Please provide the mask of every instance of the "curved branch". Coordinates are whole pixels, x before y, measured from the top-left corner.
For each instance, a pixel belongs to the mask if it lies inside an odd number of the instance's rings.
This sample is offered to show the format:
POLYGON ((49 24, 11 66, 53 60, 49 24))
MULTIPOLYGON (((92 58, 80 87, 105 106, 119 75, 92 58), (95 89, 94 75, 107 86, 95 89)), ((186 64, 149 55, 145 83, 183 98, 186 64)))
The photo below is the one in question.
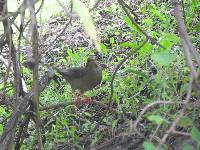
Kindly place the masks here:
POLYGON ((139 122, 142 118, 142 117, 145 113, 145 112, 151 108, 152 107, 159 104, 184 104, 184 102, 180 102, 168 101, 159 101, 161 100, 154 102, 149 104, 144 107, 137 118, 137 119, 134 123, 134 131, 139 135, 142 137, 143 137, 145 136, 141 133, 139 131, 137 128, 137 126, 139 122))
POLYGON ((119 70, 124 63, 125 62, 136 52, 140 49, 146 44, 148 40, 146 39, 142 44, 135 49, 133 50, 129 53, 128 53, 127 57, 124 58, 117 66, 114 72, 112 77, 110 86, 111 88, 111 94, 109 100, 108 107, 110 107, 112 100, 112 99, 114 92, 114 85, 113 87, 114 80, 118 70, 119 70))
POLYGON ((146 38, 150 40, 152 44, 156 44, 161 47, 161 48, 166 49, 165 47, 157 42, 156 39, 155 39, 152 37, 141 28, 133 18, 127 10, 126 7, 127 4, 122 0, 118 0, 118 2, 121 6, 125 12, 126 14, 134 25, 136 26, 136 28, 146 36, 146 38))
POLYGON ((170 127, 165 133, 161 140, 156 149, 159 150, 162 145, 164 144, 170 133, 173 133, 173 131, 176 131, 176 126, 182 117, 183 117, 187 107, 187 103, 188 104, 190 100, 193 87, 191 86, 193 86, 193 82, 194 80, 192 75, 191 74, 190 81, 187 94, 186 99, 185 99, 183 108, 179 111, 179 115, 176 117, 176 121, 175 119, 170 127))

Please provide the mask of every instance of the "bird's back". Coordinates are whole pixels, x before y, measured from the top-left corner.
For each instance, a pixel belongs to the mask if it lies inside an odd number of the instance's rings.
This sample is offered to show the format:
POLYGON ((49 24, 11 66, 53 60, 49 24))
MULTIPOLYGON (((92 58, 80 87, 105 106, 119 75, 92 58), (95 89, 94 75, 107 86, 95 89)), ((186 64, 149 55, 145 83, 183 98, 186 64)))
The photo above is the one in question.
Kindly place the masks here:
POLYGON ((102 78, 101 71, 102 70, 97 69, 89 70, 85 69, 83 74, 81 76, 77 76, 74 78, 70 78, 72 79, 68 82, 70 83, 73 90, 76 90, 77 89, 81 91, 82 92, 86 92, 84 91, 90 90, 92 89, 100 83, 102 78))
POLYGON ((80 90, 82 93, 88 90, 90 90, 92 89, 100 83, 102 78, 102 69, 100 65, 98 64, 95 65, 97 66, 90 66, 80 67, 70 68, 66 70, 64 70, 56 68, 56 69, 63 77, 67 82, 69 82, 73 90, 80 90))

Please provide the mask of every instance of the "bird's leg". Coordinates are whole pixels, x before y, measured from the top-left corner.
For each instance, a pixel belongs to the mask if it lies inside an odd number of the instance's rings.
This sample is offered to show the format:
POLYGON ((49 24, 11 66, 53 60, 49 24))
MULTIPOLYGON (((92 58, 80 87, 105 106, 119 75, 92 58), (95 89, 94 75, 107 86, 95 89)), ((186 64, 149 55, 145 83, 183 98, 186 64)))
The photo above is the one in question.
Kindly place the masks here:
POLYGON ((87 104, 91 104, 92 102, 92 101, 91 97, 85 96, 83 97, 85 97, 83 101, 83 102, 87 104))
POLYGON ((77 92, 77 94, 75 91, 76 97, 75 104, 78 108, 81 104, 91 104, 92 102, 92 101, 91 97, 90 97, 83 95, 83 92, 79 91, 81 92, 77 92))
POLYGON ((79 107, 81 103, 81 94, 79 93, 75 93, 76 96, 75 103, 76 106, 79 107))

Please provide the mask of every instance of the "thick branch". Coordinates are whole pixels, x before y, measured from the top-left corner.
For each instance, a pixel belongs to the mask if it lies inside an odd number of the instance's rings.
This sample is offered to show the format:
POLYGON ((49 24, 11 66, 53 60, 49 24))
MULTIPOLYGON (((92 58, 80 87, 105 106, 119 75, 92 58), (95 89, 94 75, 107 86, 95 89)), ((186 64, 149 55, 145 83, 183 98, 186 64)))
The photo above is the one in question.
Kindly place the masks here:
MULTIPOLYGON (((26 110, 30 105, 31 100, 32 102, 33 94, 31 90, 28 94, 27 93, 23 99, 22 98, 17 108, 17 111, 16 111, 12 113, 8 122, 4 129, 4 130, 0 139, 0 148, 1 150, 5 150, 9 147, 7 147, 10 142, 10 139, 15 137, 12 137, 12 134, 15 133, 15 129, 19 120, 24 113, 25 113, 26 110)), ((50 83, 51 79, 53 79, 54 73, 51 71, 50 71, 46 74, 48 75, 43 76, 39 82, 39 84, 38 88, 40 93, 44 90, 46 86, 50 83)))
MULTIPOLYGON (((43 149, 42 138, 40 130, 41 124, 39 112, 39 99, 38 82, 38 62, 39 61, 35 61, 35 64, 33 70, 33 88, 32 86, 33 94, 33 110, 35 113, 36 129, 38 138, 38 146, 39 150, 41 150, 43 149)), ((39 34, 37 28, 37 23, 35 9, 34 4, 31 0, 27 0, 29 1, 27 2, 30 12, 31 23, 32 31, 32 36, 31 38, 32 42, 32 46, 33 58, 36 60, 37 60, 38 56, 39 40, 39 34)))
POLYGON ((188 34, 187 31, 186 27, 182 18, 182 16, 183 16, 181 11, 180 10, 180 6, 176 0, 171 0, 171 1, 174 5, 173 11, 176 18, 178 24, 178 28, 179 34, 182 40, 184 50, 187 63, 192 75, 196 79, 198 78, 198 74, 195 69, 191 56, 191 54, 193 55, 197 62, 200 67, 200 57, 198 53, 193 46, 191 42, 188 34))

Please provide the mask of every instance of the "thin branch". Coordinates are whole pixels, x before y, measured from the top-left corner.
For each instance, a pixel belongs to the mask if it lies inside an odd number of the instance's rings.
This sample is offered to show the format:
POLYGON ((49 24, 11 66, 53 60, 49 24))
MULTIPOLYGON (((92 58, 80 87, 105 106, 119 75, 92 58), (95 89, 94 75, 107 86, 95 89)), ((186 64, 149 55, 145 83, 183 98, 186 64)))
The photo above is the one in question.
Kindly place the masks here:
POLYGON ((13 12, 15 13, 11 13, 6 15, 2 17, 0 17, 0 22, 9 18, 18 14, 18 12, 13 12))
POLYGON ((78 16, 78 15, 70 12, 67 7, 64 6, 60 1, 61 0, 56 0, 60 7, 62 7, 63 10, 65 15, 69 17, 74 19, 79 17, 78 16))
POLYGON ((89 10, 89 12, 93 11, 97 6, 98 8, 99 3, 103 0, 97 0, 93 7, 89 10))
MULTIPOLYGON (((22 33, 29 24, 31 20, 30 18, 23 27, 23 24, 21 28, 23 28, 21 30, 23 31, 21 31, 22 33)), ((43 6, 44 4, 44 0, 42 0, 40 5, 36 12, 36 14, 39 13, 39 12, 43 6)), ((33 2, 35 3, 33 4, 35 4, 40 1, 38 0, 33 2)), ((26 7, 22 8, 24 9, 25 12, 26 7)))
MULTIPOLYGON (((19 70, 18 63, 16 55, 17 53, 16 54, 16 49, 15 49, 12 37, 12 30, 10 21, 7 17, 7 19, 3 20, 4 33, 6 38, 6 41, 9 47, 9 51, 13 65, 14 77, 14 81, 15 97, 14 103, 15 107, 17 105, 16 103, 18 100, 19 92, 20 88, 19 84, 20 86, 20 75, 19 70)), ((5 9, 3 13, 3 16, 7 14, 8 13, 7 10, 7 5, 5 2, 4 7, 5 5, 5 9)))
POLYGON ((182 13, 180 9, 180 6, 176 0, 171 0, 171 2, 172 2, 174 6, 173 11, 177 21, 179 34, 182 40, 184 50, 187 63, 190 70, 195 79, 199 78, 198 77, 198 74, 195 69, 191 56, 191 54, 193 55, 199 66, 200 66, 200 58, 199 54, 193 46, 189 38, 189 35, 188 35, 186 27, 182 18, 183 14, 182 16, 182 13))
POLYGON ((187 94, 186 99, 185 99, 183 108, 180 110, 179 114, 176 118, 176 120, 174 120, 172 124, 168 130, 166 132, 162 138, 160 142, 157 147, 157 150, 159 150, 162 145, 164 144, 170 133, 173 133, 173 131, 176 131, 176 126, 182 117, 183 117, 186 110, 188 104, 190 100, 192 91, 193 87, 192 89, 193 81, 193 76, 191 76, 190 79, 190 81, 187 94))
POLYGON ((108 104, 108 107, 112 106, 111 105, 112 99, 114 92, 114 85, 113 87, 114 80, 118 71, 121 67, 133 54, 139 50, 146 44, 148 40, 146 39, 142 44, 135 49, 128 53, 127 57, 124 58, 117 66, 114 72, 112 77, 110 87, 111 87, 111 91, 110 94, 111 92, 108 104))
POLYGON ((130 6, 123 1, 124 6, 128 9, 129 9, 130 12, 135 16, 138 21, 139 19, 138 15, 134 12, 130 6))
MULTIPOLYGON (((33 70, 33 100, 32 100, 34 107, 33 109, 35 113, 36 129, 38 137, 38 146, 39 150, 42 150, 43 148, 41 132, 41 124, 39 112, 39 99, 38 78, 39 77, 38 72, 38 61, 35 61, 35 64, 33 70)), ((38 55, 39 39, 39 34, 37 28, 37 23, 35 9, 34 3, 30 0, 27 1, 27 2, 29 10, 30 10, 30 14, 32 29, 32 38, 31 36, 32 43, 32 47, 33 57, 35 60, 37 59, 39 54, 38 55)))
MULTIPOLYGON (((12 113, 7 124, 5 126, 2 134, 0 140, 0 150, 7 150, 8 148, 8 144, 9 144, 11 140, 9 139, 15 138, 11 135, 14 133, 15 133, 15 129, 19 120, 26 111, 29 106, 30 106, 30 102, 32 101, 33 96, 33 92, 31 91, 22 98, 24 99, 21 99, 19 105, 17 107, 16 111, 12 113)), ((38 87, 40 94, 50 82, 53 78, 55 74, 50 70, 49 70, 46 75, 43 76, 40 80, 38 85, 40 86, 38 87)))
POLYGON ((64 27, 60 32, 48 46, 46 49, 48 50, 54 43, 58 38, 59 37, 62 35, 67 28, 71 21, 71 17, 69 21, 69 22, 66 23, 64 27))
POLYGON ((172 134, 174 134, 186 136, 191 136, 191 134, 190 133, 178 131, 174 130, 173 132, 172 130, 172 134))
POLYGON ((22 146, 23 141, 25 138, 26 131, 27 131, 31 116, 29 115, 27 115, 21 124, 19 128, 18 135, 17 133, 16 139, 16 143, 15 148, 16 150, 20 150, 21 144, 22 146))
POLYGON ((152 37, 141 28, 130 14, 127 10, 125 6, 123 5, 126 5, 124 1, 122 0, 118 0, 118 2, 121 6, 123 10, 124 10, 126 14, 134 25, 136 26, 136 28, 146 36, 146 38, 150 40, 152 44, 156 44, 161 47, 161 48, 166 49, 165 47, 157 42, 157 40, 152 37))
POLYGON ((134 131, 139 135, 143 137, 145 136, 141 133, 139 131, 137 128, 139 122, 142 118, 142 117, 145 113, 145 112, 151 108, 152 107, 159 104, 184 104, 184 102, 180 102, 168 101, 163 101, 160 100, 156 101, 145 106, 142 110, 137 118, 137 119, 134 123, 134 131))

